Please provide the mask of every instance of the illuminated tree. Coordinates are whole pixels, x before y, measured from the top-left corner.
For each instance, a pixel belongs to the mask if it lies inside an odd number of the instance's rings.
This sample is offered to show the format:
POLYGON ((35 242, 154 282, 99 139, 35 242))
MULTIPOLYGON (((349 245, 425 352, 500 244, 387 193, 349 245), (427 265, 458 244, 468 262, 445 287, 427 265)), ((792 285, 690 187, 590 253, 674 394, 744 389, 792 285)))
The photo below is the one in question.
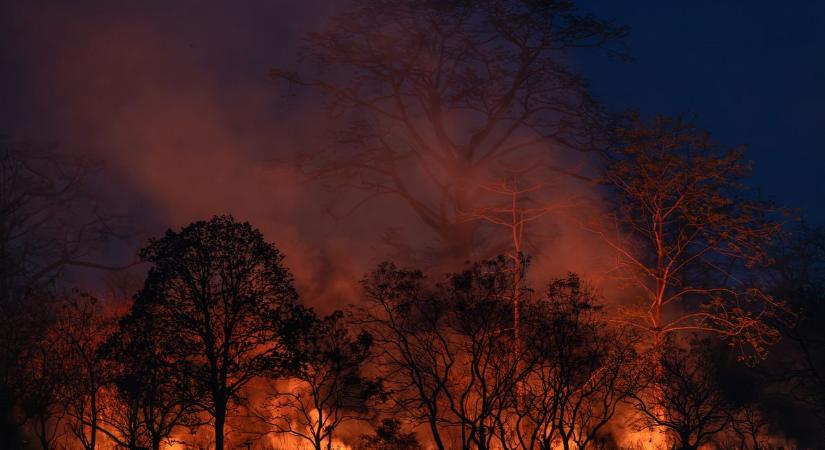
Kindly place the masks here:
POLYGON ((306 315, 296 303, 297 295, 293 287, 291 274, 281 264, 283 257, 274 245, 266 242, 260 232, 247 223, 239 223, 229 216, 217 216, 208 221, 195 222, 178 231, 168 231, 161 239, 153 239, 140 253, 142 259, 152 264, 144 286, 138 295, 134 306, 135 314, 142 315, 156 327, 164 364, 192 382, 196 391, 203 392, 203 397, 197 399, 196 405, 211 416, 215 434, 215 449, 224 449, 224 427, 229 409, 237 399, 241 389, 257 376, 283 374, 295 361, 293 338, 305 327, 306 315))
POLYGON ((617 263, 614 274, 636 291, 630 305, 622 310, 622 321, 652 334, 654 343, 661 343, 666 335, 676 332, 712 332, 728 338, 743 349, 763 354, 767 345, 775 341, 777 334, 770 321, 784 306, 753 281, 751 270, 767 262, 766 251, 771 241, 780 231, 780 225, 771 219, 772 209, 765 203, 751 198, 742 182, 751 170, 740 149, 724 149, 712 143, 708 135, 684 120, 659 117, 646 126, 637 117, 632 125, 617 131, 618 142, 609 154, 605 178, 612 191, 615 208, 606 222, 592 227, 615 253, 617 263))
POLYGON ((354 335, 345 323, 342 312, 336 312, 312 324, 312 328, 299 339, 298 346, 302 359, 297 369, 289 373, 289 389, 277 389, 277 383, 272 383, 264 405, 256 411, 255 416, 270 426, 275 432, 289 434, 309 442, 315 450, 332 447, 332 441, 339 427, 348 422, 365 420, 371 417, 370 403, 380 392, 380 384, 364 376, 363 369, 371 353, 372 340, 369 334, 364 332, 354 335))
POLYGON ((495 202, 503 197, 504 203, 480 206, 475 210, 462 213, 459 218, 466 220, 484 221, 502 228, 506 231, 510 239, 505 246, 509 248, 506 255, 513 263, 513 279, 512 300, 516 355, 521 355, 520 319, 521 303, 521 296, 527 268, 527 256, 525 249, 529 243, 525 231, 528 227, 550 213, 569 206, 573 203, 550 203, 532 198, 546 187, 544 183, 525 183, 523 174, 512 173, 499 183, 490 183, 480 186, 481 190, 493 194, 495 202))
POLYGON ((480 194, 473 186, 488 179, 499 164, 513 161, 551 168, 559 150, 592 150, 600 128, 602 112, 587 92, 585 81, 570 68, 567 60, 576 49, 610 49, 627 31, 578 11, 571 1, 480 0, 458 2, 358 0, 344 13, 334 18, 324 31, 307 34, 306 60, 313 66, 302 72, 272 70, 273 77, 322 92, 329 101, 331 111, 337 116, 344 112, 351 120, 339 129, 332 151, 302 156, 300 163, 310 176, 339 181, 334 185, 360 190, 368 198, 391 195, 403 201, 436 238, 435 255, 462 262, 471 256, 480 223, 459 220, 458 213, 474 210, 480 194))

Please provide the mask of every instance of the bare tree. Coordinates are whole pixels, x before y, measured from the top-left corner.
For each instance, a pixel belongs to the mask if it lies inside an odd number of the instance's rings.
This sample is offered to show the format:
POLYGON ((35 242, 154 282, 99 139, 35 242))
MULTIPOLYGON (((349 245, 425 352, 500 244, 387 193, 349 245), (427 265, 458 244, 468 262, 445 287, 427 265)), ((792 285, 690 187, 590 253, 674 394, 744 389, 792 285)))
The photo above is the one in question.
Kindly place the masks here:
POLYGON ((696 450, 731 423, 733 409, 718 384, 718 364, 712 360, 713 347, 708 340, 691 342, 690 348, 686 349, 667 342, 668 347, 662 354, 657 369, 647 368, 656 395, 637 395, 634 402, 637 410, 642 414, 639 425, 650 428, 661 428, 675 439, 680 450, 696 450))
POLYGON ((676 332, 712 332, 728 338, 743 350, 753 350, 760 356, 779 336, 771 322, 785 306, 753 281, 748 271, 766 262, 766 251, 773 237, 780 233, 780 225, 770 217, 775 211, 767 203, 752 199, 742 182, 751 170, 740 149, 724 149, 712 143, 708 135, 684 120, 659 117, 646 125, 636 118, 632 125, 617 131, 619 142, 610 154, 605 177, 614 194, 615 210, 606 222, 591 227, 615 253, 617 262, 614 274, 633 288, 629 304, 621 313, 623 322, 650 333, 655 343, 660 344, 666 335, 676 332))
POLYGON ((385 379, 391 405, 390 413, 427 426, 435 448, 526 450, 547 450, 561 444, 566 448, 586 448, 600 441, 619 404, 644 387, 638 369, 633 330, 610 328, 592 291, 575 275, 550 282, 546 296, 536 299, 522 286, 523 338, 530 343, 519 356, 512 351, 514 341, 512 305, 513 263, 508 257, 470 265, 464 272, 451 275, 442 283, 429 284, 421 272, 400 270, 386 263, 365 279, 366 304, 355 316, 376 339, 376 366, 385 379))
POLYGON ((766 437, 766 433, 770 430, 771 423, 763 413, 759 405, 754 403, 750 403, 744 405, 737 410, 733 416, 731 424, 733 431, 739 439, 739 445, 741 449, 765 450, 771 447, 766 437))
POLYGON ((771 249, 770 287, 773 294, 788 299, 791 306, 797 313, 796 319, 778 322, 784 339, 776 356, 776 367, 768 370, 767 379, 785 398, 793 399, 816 413, 818 423, 825 421, 825 342, 822 331, 825 320, 825 228, 802 225, 792 230, 790 234, 771 249))
POLYGON ((13 140, 0 135, 0 421, 0 443, 12 447, 20 444, 4 441, 15 435, 8 422, 12 419, 12 406, 19 400, 13 397, 14 386, 25 381, 26 369, 19 364, 27 361, 25 352, 37 345, 53 317, 44 313, 51 305, 62 274, 70 267, 115 269, 95 261, 95 252, 108 238, 119 235, 122 223, 90 188, 90 182, 96 166, 89 161, 61 153, 53 146, 45 146, 33 142, 13 140))
POLYGON ((53 351, 60 356, 63 397, 61 399, 65 409, 66 423, 70 432, 84 450, 96 450, 98 445, 98 437, 101 425, 100 419, 102 406, 101 395, 106 379, 105 365, 98 351, 113 330, 114 321, 105 315, 99 300, 84 293, 75 293, 62 302, 55 322, 50 331, 54 337, 50 340, 54 345, 53 351))
POLYGON ((366 304, 358 313, 359 321, 376 341, 376 362, 385 380, 393 413, 426 425, 436 448, 489 449, 494 446, 500 411, 512 404, 519 377, 517 359, 513 354, 512 311, 510 296, 512 289, 512 270, 505 257, 472 265, 466 271, 449 276, 445 282, 435 285, 428 284, 420 272, 401 270, 390 264, 383 264, 365 279, 366 304))
POLYGON ((333 151, 301 156, 301 164, 310 176, 337 181, 336 186, 361 190, 366 199, 393 195, 405 204, 436 237, 435 255, 461 262, 472 256, 480 223, 459 220, 458 213, 475 209, 478 193, 472 185, 486 181, 497 164, 528 159, 551 166, 554 149, 592 150, 603 117, 599 107, 588 94, 585 81, 570 68, 567 60, 576 49, 621 50, 615 45, 627 30, 578 11, 570 1, 537 2, 516 0, 486 0, 470 2, 451 2, 408 0, 356 0, 348 10, 333 19, 324 31, 307 34, 306 60, 319 70, 291 71, 274 69, 271 76, 324 93, 334 114, 346 113, 352 119, 338 131, 333 151))
MULTIPOLYGON (((61 439, 65 437, 64 421, 65 415, 64 401, 66 398, 64 364, 63 355, 59 353, 61 336, 56 335, 52 329, 40 330, 37 336, 29 341, 29 345, 23 350, 19 370, 16 396, 22 412, 22 421, 31 431, 42 450, 54 450, 61 439)), ((36 322, 46 325, 52 323, 51 308, 46 308, 45 315, 40 317, 36 322)))
POLYGON ((186 374, 174 370, 164 364, 160 339, 161 335, 156 328, 158 324, 147 320, 146 315, 130 314, 121 319, 116 331, 105 343, 99 351, 107 366, 107 377, 104 392, 104 407, 101 413, 101 431, 117 444, 130 450, 142 448, 160 449, 164 440, 168 440, 174 431, 180 427, 199 425, 194 406, 203 393, 197 391, 192 381, 186 374))
POLYGON ((506 255, 512 262, 514 268, 512 298, 515 341, 515 355, 521 355, 520 299, 527 267, 527 254, 525 249, 528 244, 525 234, 525 229, 548 214, 571 205, 571 203, 551 203, 534 198, 546 187, 546 183, 525 182, 524 174, 531 171, 527 169, 516 173, 512 173, 499 183, 489 183, 479 187, 496 197, 497 204, 480 206, 476 210, 464 212, 460 215, 462 220, 480 220, 503 228, 510 238, 506 255), (502 196, 505 202, 499 204, 502 196))
POLYGON ((275 246, 265 241, 261 233, 249 224, 236 222, 231 216, 217 216, 208 221, 194 222, 177 232, 169 230, 163 238, 151 240, 148 246, 141 251, 141 258, 153 265, 133 307, 136 314, 153 323, 158 334, 163 363, 194 383, 195 389, 204 393, 196 405, 209 414, 213 421, 216 450, 224 449, 224 427, 229 409, 238 399, 239 392, 253 379, 260 376, 282 374, 296 362, 294 339, 308 324, 308 316, 296 303, 297 297, 289 271, 281 265, 283 257, 275 246))
POLYGON ((89 182, 96 169, 92 161, 59 153, 54 146, 46 146, 24 141, 14 141, 2 136, 0 140, 0 233, 0 268, 3 298, 8 302, 34 289, 50 286, 66 267, 73 266, 107 269, 119 268, 98 263, 91 259, 93 253, 106 238, 120 236, 121 218, 106 210, 100 196, 90 189, 89 182))
POLYGON ((297 370, 291 372, 288 392, 278 388, 276 382, 270 382, 270 392, 262 406, 254 412, 255 417, 267 424, 277 433, 285 433, 309 442, 315 450, 331 450, 334 436, 339 427, 349 422, 366 420, 375 415, 370 412, 372 400, 380 394, 380 385, 366 376, 362 369, 371 355, 372 337, 364 331, 354 336, 343 318, 343 313, 338 311, 314 323, 313 327, 300 338, 298 346, 302 359, 297 370))
POLYGON ((595 295, 576 275, 571 274, 566 278, 553 280, 549 283, 546 295, 525 305, 525 337, 531 344, 525 349, 528 368, 519 395, 520 399, 501 421, 502 440, 508 444, 504 448, 528 450, 558 448, 587 448, 599 442, 620 404, 638 392, 643 386, 637 364, 638 356, 634 349, 636 340, 632 331, 610 328, 595 295))

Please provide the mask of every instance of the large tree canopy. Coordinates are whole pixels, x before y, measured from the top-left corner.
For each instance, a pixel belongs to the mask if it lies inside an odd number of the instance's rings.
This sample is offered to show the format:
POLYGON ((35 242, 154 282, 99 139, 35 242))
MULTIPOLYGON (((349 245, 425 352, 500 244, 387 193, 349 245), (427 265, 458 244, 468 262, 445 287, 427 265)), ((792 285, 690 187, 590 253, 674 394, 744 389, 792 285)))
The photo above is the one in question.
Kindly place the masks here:
POLYGON ((638 118, 630 125, 617 131, 619 143, 610 152, 605 178, 612 191, 613 211, 593 228, 615 252, 617 264, 614 273, 639 294, 624 309, 623 320, 650 333, 660 342, 668 334, 676 332, 711 332, 729 338, 743 349, 762 353, 778 335, 770 320, 784 308, 782 302, 770 295, 756 280, 754 269, 767 263, 766 252, 773 238, 781 232, 781 224, 775 220, 778 210, 750 193, 744 181, 751 171, 741 148, 728 149, 715 144, 707 133, 685 120, 660 117, 647 124, 638 118))
POLYGON ((231 216, 220 216, 190 224, 178 232, 169 230, 163 238, 153 240, 139 253, 143 259, 153 264, 134 307, 138 314, 146 314, 153 321, 168 364, 195 382, 205 394, 199 405, 214 418, 216 448, 223 449, 223 430, 228 408, 236 398, 240 390, 256 376, 284 372, 296 357, 291 341, 306 321, 306 312, 296 304, 297 294, 293 287, 291 274, 282 265, 282 256, 275 246, 265 241, 261 233, 249 224, 236 222, 231 216))

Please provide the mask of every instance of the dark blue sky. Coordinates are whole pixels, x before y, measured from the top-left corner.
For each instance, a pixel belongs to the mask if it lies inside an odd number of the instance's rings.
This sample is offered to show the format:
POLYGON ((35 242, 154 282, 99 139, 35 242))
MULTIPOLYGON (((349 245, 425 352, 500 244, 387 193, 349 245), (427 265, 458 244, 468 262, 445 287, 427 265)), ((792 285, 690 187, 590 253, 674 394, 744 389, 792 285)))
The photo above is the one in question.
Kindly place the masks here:
POLYGON ((599 97, 613 108, 635 108, 646 114, 688 112, 698 114, 698 122, 725 145, 747 144, 749 157, 755 162, 754 184, 767 196, 787 206, 805 208, 809 219, 821 223, 825 221, 825 147, 822 131, 825 127, 825 1, 801 0, 777 1, 652 1, 585 0, 581 8, 632 28, 628 42, 636 63, 623 63, 600 60, 586 62, 586 70, 599 97))

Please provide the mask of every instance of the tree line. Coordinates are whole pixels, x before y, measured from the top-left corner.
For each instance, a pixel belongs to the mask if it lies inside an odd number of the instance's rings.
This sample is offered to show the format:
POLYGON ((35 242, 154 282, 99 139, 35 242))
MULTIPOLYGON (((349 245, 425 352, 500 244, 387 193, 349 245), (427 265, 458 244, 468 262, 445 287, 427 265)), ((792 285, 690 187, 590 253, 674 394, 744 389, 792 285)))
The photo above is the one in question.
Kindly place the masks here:
POLYGON ((637 328, 616 325, 595 289, 575 274, 549 280, 539 292, 522 285, 520 335, 524 345, 516 352, 512 302, 515 272, 512 260, 504 257, 468 264, 463 270, 440 278, 384 262, 362 279, 363 299, 356 306, 321 317, 300 303, 281 253, 249 224, 235 221, 231 216, 217 216, 152 239, 139 256, 152 266, 128 311, 120 315, 105 311, 100 300, 77 291, 37 306, 52 309, 39 331, 33 334, 12 368, 14 404, 10 414, 33 440, 31 448, 160 448, 172 442, 185 443, 192 430, 209 429, 208 440, 197 445, 232 449, 247 441, 265 443, 267 434, 286 434, 316 450, 332 449, 343 443, 362 449, 481 449, 620 448, 622 433, 655 428, 678 449, 695 449, 708 442, 733 448, 765 449, 774 426, 756 399, 738 399, 724 388, 727 351, 720 340, 707 334, 646 344, 649 338, 637 328), (375 432, 352 435, 371 424, 375 432), (233 423, 229 448, 225 431, 233 423))
MULTIPOLYGON (((104 439, 124 448, 160 448, 184 426, 213 428, 214 448, 224 448, 226 419, 241 414, 257 433, 286 433, 307 441, 316 449, 330 448, 340 426, 349 421, 373 421, 385 415, 399 422, 381 423, 385 428, 423 424, 436 448, 548 448, 556 442, 585 447, 606 437, 598 432, 610 421, 620 402, 632 400, 646 381, 633 335, 607 326, 593 292, 575 275, 552 281, 542 295, 524 295, 522 336, 528 344, 522 354, 515 354, 512 311, 513 269, 505 258, 475 264, 434 284, 419 271, 383 264, 363 280, 365 301, 355 309, 321 318, 300 304, 279 251, 248 224, 223 216, 195 223, 150 242, 140 257, 153 265, 129 312, 119 319, 105 313, 95 298, 77 293, 55 303, 55 316, 22 354, 19 368, 21 418, 43 449, 69 447, 100 448, 104 439), (259 378, 267 380, 264 399, 255 404, 243 391, 259 378), (286 391, 275 384, 286 377, 296 384, 286 391)), ((385 445, 379 432, 364 447, 385 445)), ((421 445, 411 439, 410 449, 421 445)))

